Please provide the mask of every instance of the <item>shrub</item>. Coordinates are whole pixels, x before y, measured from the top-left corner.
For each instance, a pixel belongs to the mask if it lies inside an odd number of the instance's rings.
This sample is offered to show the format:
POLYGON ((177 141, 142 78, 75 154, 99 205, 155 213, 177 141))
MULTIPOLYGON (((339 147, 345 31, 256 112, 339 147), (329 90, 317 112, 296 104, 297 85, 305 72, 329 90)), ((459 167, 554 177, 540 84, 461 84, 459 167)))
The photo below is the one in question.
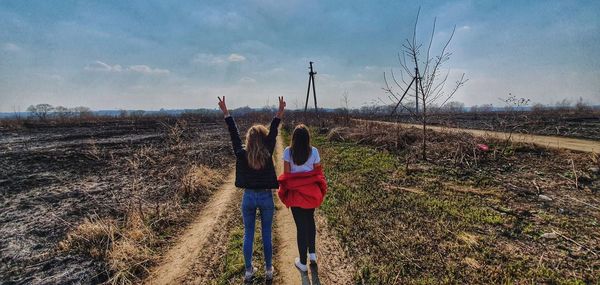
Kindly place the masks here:
POLYGON ((192 198, 204 196, 212 191, 217 185, 220 180, 220 174, 216 171, 211 169, 206 166, 202 165, 193 165, 188 168, 186 174, 182 176, 181 181, 181 187, 180 192, 184 197, 188 198, 192 198))

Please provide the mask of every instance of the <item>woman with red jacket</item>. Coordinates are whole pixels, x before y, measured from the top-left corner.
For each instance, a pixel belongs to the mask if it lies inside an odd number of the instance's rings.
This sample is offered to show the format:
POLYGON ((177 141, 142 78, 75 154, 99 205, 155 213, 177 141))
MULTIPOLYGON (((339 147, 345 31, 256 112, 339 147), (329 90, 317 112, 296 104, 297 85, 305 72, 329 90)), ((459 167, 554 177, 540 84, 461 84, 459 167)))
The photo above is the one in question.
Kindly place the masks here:
POLYGON ((291 207, 297 230, 297 241, 299 257, 295 259, 295 266, 303 272, 307 272, 307 252, 310 259, 311 263, 316 265, 317 258, 315 245, 316 241, 316 229, 314 217, 315 208, 319 207, 322 202, 327 190, 327 186, 320 162, 320 157, 317 148, 311 146, 309 130, 305 125, 301 124, 294 129, 292 136, 291 145, 284 150, 284 173, 279 176, 279 190, 278 195, 280 199, 288 208, 291 207))

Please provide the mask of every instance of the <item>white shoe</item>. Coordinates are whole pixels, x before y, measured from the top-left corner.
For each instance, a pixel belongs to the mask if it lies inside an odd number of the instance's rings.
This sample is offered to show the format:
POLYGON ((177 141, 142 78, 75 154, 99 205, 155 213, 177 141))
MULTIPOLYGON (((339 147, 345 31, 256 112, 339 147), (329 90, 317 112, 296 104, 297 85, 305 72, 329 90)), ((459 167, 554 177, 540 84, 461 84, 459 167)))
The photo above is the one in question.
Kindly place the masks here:
POLYGON ((253 278, 256 271, 256 268, 253 267, 251 271, 247 270, 245 271, 244 280, 246 282, 250 282, 253 278))
POLYGON ((317 264, 317 258, 316 253, 309 253, 309 259, 311 264, 317 264))
POLYGON ((270 268, 265 270, 265 278, 268 280, 272 280, 273 278, 274 270, 272 265, 270 268))
POLYGON ((307 272, 308 270, 307 266, 306 265, 301 263, 299 257, 298 257, 296 258, 295 259, 295 265, 299 270, 303 272, 307 272))

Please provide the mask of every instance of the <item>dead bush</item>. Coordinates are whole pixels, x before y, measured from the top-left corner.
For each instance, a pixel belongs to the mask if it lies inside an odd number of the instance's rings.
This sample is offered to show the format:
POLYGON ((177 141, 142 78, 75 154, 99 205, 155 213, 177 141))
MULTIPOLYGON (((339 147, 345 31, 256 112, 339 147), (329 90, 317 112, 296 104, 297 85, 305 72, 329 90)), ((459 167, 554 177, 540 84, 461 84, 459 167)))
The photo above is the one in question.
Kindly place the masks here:
POLYGON ((140 276, 145 276, 148 272, 148 266, 154 262, 154 255, 150 247, 156 243, 156 237, 153 231, 150 229, 141 216, 134 212, 128 215, 120 238, 115 241, 107 255, 108 266, 112 274, 108 283, 115 284, 132 284, 140 281, 140 276))
POLYGON ((156 244, 157 240, 156 236, 140 215, 136 212, 127 213, 125 221, 120 227, 115 220, 93 218, 86 218, 83 223, 78 226, 72 232, 68 234, 66 239, 59 243, 59 247, 61 250, 88 255, 107 262, 111 277, 108 283, 113 284, 131 284, 140 281, 139 277, 147 275, 147 268, 154 260, 153 253, 150 247, 156 244))
POLYGON ((118 228, 117 227, 116 221, 109 219, 102 219, 94 217, 87 218, 70 233, 67 236, 64 240, 59 243, 59 249, 66 251, 80 253, 99 259, 105 258, 113 243, 117 235, 118 228))
POLYGON ((327 135, 327 139, 330 141, 341 142, 345 141, 349 136, 350 129, 347 127, 339 127, 331 129, 327 135))
POLYGON ((161 124, 164 128, 166 132, 168 140, 172 146, 172 147, 176 148, 180 146, 184 140, 184 134, 187 129, 188 125, 187 120, 183 119, 178 119, 173 126, 161 121, 161 124))
POLYGON ((197 198, 209 194, 216 187, 220 180, 220 173, 216 171, 211 169, 204 165, 191 165, 181 179, 181 187, 180 192, 184 197, 189 198, 197 198))
MULTIPOLYGON (((328 140, 333 141, 345 141, 368 145, 394 152, 413 153, 422 139, 422 133, 420 129, 409 127, 394 126, 375 123, 367 123, 349 127, 341 127, 332 129, 327 136, 328 140)), ((428 130, 427 138, 428 144, 428 155, 431 159, 440 163, 449 162, 454 164, 467 166, 476 165, 478 161, 486 156, 484 153, 477 149, 477 144, 485 142, 485 139, 475 137, 467 133, 447 132, 443 132, 428 130)))

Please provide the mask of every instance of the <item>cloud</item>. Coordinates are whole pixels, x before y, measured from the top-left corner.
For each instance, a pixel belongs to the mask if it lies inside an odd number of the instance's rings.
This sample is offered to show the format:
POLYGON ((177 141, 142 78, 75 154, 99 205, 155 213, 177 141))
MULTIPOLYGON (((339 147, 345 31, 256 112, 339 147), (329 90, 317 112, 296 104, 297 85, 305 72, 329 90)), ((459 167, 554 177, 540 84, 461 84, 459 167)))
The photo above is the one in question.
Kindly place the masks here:
POLYGON ((223 57, 211 54, 203 53, 198 53, 200 54, 196 54, 192 60, 193 64, 194 63, 205 65, 221 65, 226 63, 226 62, 223 57))
POLYGON ((146 75, 165 75, 170 74, 170 71, 166 69, 154 68, 149 67, 151 66, 145 65, 132 65, 125 68, 118 64, 112 65, 105 63, 101 61, 96 61, 87 65, 83 70, 95 72, 120 73, 127 72, 132 73, 136 73, 146 75))
POLYGON ((98 60, 88 65, 83 69, 87 71, 104 72, 119 72, 123 71, 123 68, 119 65, 110 65, 98 60))
POLYGON ((242 62, 246 60, 246 58, 242 55, 234 53, 233 53, 229 55, 228 60, 230 62, 242 62))
POLYGON ((467 31, 471 30, 471 27, 469 25, 465 25, 463 26, 458 28, 457 30, 460 31, 467 31))
POLYGON ((2 47, 3 50, 11 52, 16 52, 21 50, 21 49, 18 45, 8 42, 10 43, 5 43, 2 47))
POLYGON ((218 55, 207 53, 200 53, 196 54, 192 60, 192 63, 205 65, 210 66, 216 66, 225 65, 229 63, 240 63, 246 61, 246 57, 240 54, 234 53, 229 54, 231 55, 218 55))
POLYGON ((170 71, 165 69, 153 68, 150 67, 146 65, 135 65, 127 67, 127 70, 133 72, 139 73, 147 75, 165 75, 170 73, 170 71))
POLYGON ((256 83, 256 80, 254 78, 248 77, 242 77, 239 81, 240 83, 247 84, 256 83))

